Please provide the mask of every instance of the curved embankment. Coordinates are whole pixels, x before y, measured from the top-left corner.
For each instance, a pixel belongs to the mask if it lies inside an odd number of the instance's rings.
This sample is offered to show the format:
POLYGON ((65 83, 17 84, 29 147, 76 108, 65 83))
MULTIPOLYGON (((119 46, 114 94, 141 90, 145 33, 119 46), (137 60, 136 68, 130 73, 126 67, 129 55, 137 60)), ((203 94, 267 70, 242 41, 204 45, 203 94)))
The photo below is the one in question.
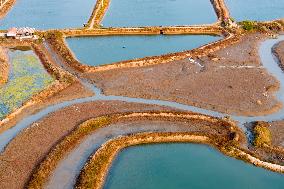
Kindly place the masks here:
MULTIPOLYGON (((158 143, 166 143, 185 142, 200 143, 212 145, 212 141, 214 143, 210 137, 205 136, 196 134, 180 133, 141 133, 133 135, 120 137, 109 141, 100 147, 90 159, 81 172, 77 181, 76 187, 81 189, 86 188, 94 188, 96 189, 103 188, 108 173, 113 162, 119 153, 125 148, 136 145, 158 143)), ((229 150, 226 148, 220 150, 224 153, 242 159, 251 163, 258 166, 262 166, 270 169, 284 173, 284 166, 281 166, 265 162, 262 161, 236 148, 233 147, 229 150)), ((219 149, 221 147, 216 147, 219 149)))
MULTIPOLYGON (((266 34, 252 33, 241 36, 239 42, 199 58, 195 58, 195 63, 192 63, 188 58, 178 61, 174 61, 163 64, 159 64, 150 66, 108 70, 94 73, 85 73, 84 76, 94 82, 98 88, 102 89, 104 95, 126 96, 136 98, 160 99, 161 100, 174 101, 179 103, 234 115, 252 116, 263 115, 268 115, 281 109, 281 104, 275 97, 275 93, 278 89, 279 83, 275 77, 268 73, 261 63, 258 53, 258 49, 261 42, 268 38, 266 34)), ((90 60, 80 51, 76 47, 74 52, 79 52, 78 57, 83 60, 90 60)), ((71 47, 74 48, 73 42, 77 40, 71 40, 71 47)), ((88 39, 83 39, 84 42, 88 39)))
POLYGON ((117 138, 107 142, 101 147, 96 151, 95 155, 93 155, 82 171, 78 179, 76 184, 76 188, 92 188, 94 189, 103 188, 106 178, 112 163, 116 157, 119 152, 124 148, 131 146, 143 144, 164 143, 178 143, 176 142, 185 143, 200 143, 205 144, 211 142, 209 137, 204 136, 196 134, 184 133, 140 133, 138 134, 117 138))
POLYGON ((138 103, 129 103, 121 101, 96 101, 92 102, 88 102, 80 104, 74 104, 53 112, 52 110, 49 112, 41 112, 42 114, 37 114, 31 117, 27 117, 21 121, 21 125, 16 126, 26 126, 22 128, 13 128, 4 134, 0 136, 1 140, 0 141, 2 145, 10 139, 14 139, 7 145, 1 146, 0 163, 0 188, 23 188, 31 175, 33 170, 38 163, 42 161, 52 148, 65 136, 77 127, 81 123, 94 117, 99 117, 105 115, 109 115, 121 113, 137 112, 141 111, 145 112, 150 111, 173 111, 173 109, 154 105, 150 105, 138 103), (15 136, 14 133, 18 133, 15 136))
MULTIPOLYGON (((29 186, 31 188, 44 187, 49 188, 53 188, 60 183, 66 187, 73 187, 76 177, 76 176, 94 150, 98 149, 101 145, 110 139, 122 135, 144 132, 156 132, 161 133, 178 132, 182 135, 185 133, 189 134, 189 133, 207 137, 210 137, 215 145, 224 147, 235 142, 243 143, 245 141, 245 137, 238 127, 232 122, 211 117, 198 114, 188 113, 162 112, 140 113, 121 114, 96 118, 85 122, 61 141, 49 154, 40 166, 35 172, 29 186), (51 176, 49 181, 45 184, 50 175, 51 176), (68 170, 64 169, 68 166, 68 170)), ((183 138, 186 142, 186 137, 177 138, 177 142, 183 138)), ((154 136, 152 140, 156 140, 154 136)))
POLYGON ((5 49, 2 47, 0 47, 0 86, 4 84, 8 81, 9 73, 9 69, 8 58, 7 54, 6 49, 5 49))
POLYGON ((210 0, 215 10, 215 11, 217 14, 219 22, 221 22, 225 20, 226 19, 230 18, 230 13, 226 5, 225 4, 224 0, 210 0))

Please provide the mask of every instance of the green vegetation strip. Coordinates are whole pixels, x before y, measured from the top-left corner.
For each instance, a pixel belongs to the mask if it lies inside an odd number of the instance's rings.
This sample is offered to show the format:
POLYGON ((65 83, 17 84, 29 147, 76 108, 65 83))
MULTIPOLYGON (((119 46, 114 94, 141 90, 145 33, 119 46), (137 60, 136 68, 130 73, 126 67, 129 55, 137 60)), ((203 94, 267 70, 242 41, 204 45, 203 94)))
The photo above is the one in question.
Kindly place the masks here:
POLYGON ((41 38, 45 38, 56 52, 58 55, 62 57, 67 64, 79 71, 82 72, 84 71, 84 66, 77 60, 76 59, 68 47, 67 47, 65 42, 64 39, 63 33, 57 30, 53 30, 55 31, 44 32, 46 33, 41 33, 41 38))
POLYGON ((248 20, 246 20, 238 23, 244 31, 253 32, 269 32, 274 31, 278 32, 279 31, 283 31, 284 25, 284 24, 283 20, 278 20, 270 22, 259 22, 248 20))

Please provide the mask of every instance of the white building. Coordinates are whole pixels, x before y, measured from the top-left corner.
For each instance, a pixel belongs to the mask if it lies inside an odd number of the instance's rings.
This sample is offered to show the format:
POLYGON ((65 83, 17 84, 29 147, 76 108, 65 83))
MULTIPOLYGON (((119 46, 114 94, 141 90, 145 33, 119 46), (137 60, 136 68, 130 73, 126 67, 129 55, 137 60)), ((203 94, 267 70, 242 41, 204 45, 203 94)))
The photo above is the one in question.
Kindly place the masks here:
POLYGON ((22 28, 18 28, 12 27, 14 28, 10 28, 6 34, 6 37, 8 37, 20 39, 30 39, 35 37, 34 35, 36 30, 35 29, 35 28, 24 27, 22 28))

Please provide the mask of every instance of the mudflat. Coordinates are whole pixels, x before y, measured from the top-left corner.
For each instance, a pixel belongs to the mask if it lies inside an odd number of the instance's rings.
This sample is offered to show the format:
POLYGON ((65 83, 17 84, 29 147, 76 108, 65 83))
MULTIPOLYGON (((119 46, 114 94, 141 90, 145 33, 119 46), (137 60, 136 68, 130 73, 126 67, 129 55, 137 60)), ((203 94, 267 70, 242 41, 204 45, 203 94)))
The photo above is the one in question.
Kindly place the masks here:
POLYGON ((271 113, 276 111, 280 108, 280 104, 274 99, 274 92, 279 88, 279 82, 262 67, 258 53, 258 47, 260 42, 266 38, 266 35, 255 33, 248 35, 242 36, 239 42, 228 47, 207 55, 196 60, 197 63, 191 63, 188 59, 150 66, 144 67, 126 68, 113 70, 109 70, 95 73, 86 73, 85 76, 93 81, 98 87, 102 89, 104 94, 109 95, 118 95, 123 96, 165 100, 171 101, 226 113, 242 115, 262 115, 271 113))

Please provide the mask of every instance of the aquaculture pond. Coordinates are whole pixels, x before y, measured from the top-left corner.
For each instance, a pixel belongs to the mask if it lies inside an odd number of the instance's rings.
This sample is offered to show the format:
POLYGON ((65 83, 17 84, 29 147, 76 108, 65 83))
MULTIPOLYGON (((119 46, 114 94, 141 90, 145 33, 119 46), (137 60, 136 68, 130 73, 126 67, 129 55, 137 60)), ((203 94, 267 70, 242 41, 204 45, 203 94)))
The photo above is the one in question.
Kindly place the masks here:
POLYGON ((213 188, 248 189, 254 188, 261 189, 278 189, 283 188, 284 184, 284 175, 283 175, 250 165, 243 162, 223 155, 215 149, 204 145, 192 144, 159 144, 155 145, 147 145, 130 147, 122 151, 114 162, 105 184, 104 189, 154 189, 158 188, 169 189, 182 189, 186 188, 203 189, 213 188))
POLYGON ((284 1, 282 0, 225 0, 226 3, 230 11, 232 17, 238 20, 239 21, 246 20, 267 21, 282 18, 284 18, 284 1))
POLYGON ((17 0, 17 2, 9 13, 1 20, 0 18, 0 24, 1 28, 20 27, 26 26, 30 27, 34 27, 40 29, 63 28, 78 27, 82 27, 88 20, 91 14, 93 8, 97 0, 83 0, 85 1, 77 0, 66 0, 62 1, 56 0, 47 0, 43 1, 35 0, 17 0))
POLYGON ((51 83, 53 82, 53 78, 46 72, 39 59, 35 56, 34 52, 30 50, 26 51, 14 50, 10 50, 9 53, 10 69, 9 78, 8 82, 0 87, 0 120, 4 118, 8 114, 20 106, 33 95, 42 90, 51 83))
POLYGON ((126 60, 164 54, 186 50, 189 50, 214 41, 221 39, 221 37, 202 35, 153 35, 151 36, 118 36, 86 37, 68 38, 66 39, 68 44, 71 49, 82 63, 89 65, 94 66, 116 62, 126 60))
POLYGON ((110 26, 114 27, 127 26, 127 27, 134 26, 157 26, 164 25, 162 26, 177 25, 204 24, 213 23, 217 21, 217 16, 212 5, 209 0, 154 0, 111 0, 110 6, 103 20, 103 26, 110 26))

